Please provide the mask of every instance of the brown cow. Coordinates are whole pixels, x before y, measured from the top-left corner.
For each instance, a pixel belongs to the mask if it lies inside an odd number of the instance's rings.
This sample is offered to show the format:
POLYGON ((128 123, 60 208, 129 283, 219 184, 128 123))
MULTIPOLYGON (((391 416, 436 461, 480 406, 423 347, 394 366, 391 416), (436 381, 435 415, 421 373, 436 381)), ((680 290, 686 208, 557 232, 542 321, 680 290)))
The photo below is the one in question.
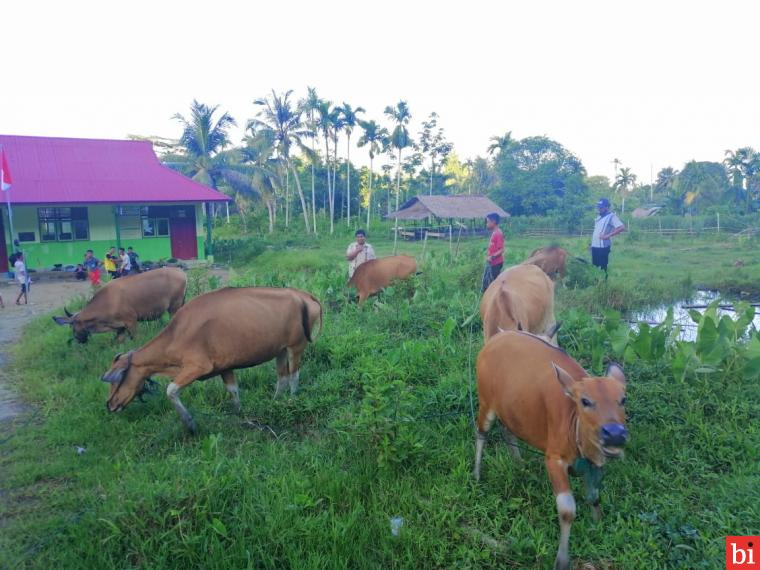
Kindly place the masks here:
POLYGON ((561 531, 555 569, 569 569, 569 536, 576 509, 568 478, 568 472, 584 475, 587 500, 592 504, 595 521, 600 515, 598 492, 602 474, 601 469, 608 458, 622 457, 628 434, 625 427, 625 394, 626 382, 622 369, 616 364, 609 364, 604 377, 592 377, 573 359, 563 351, 532 335, 510 330, 490 338, 480 353, 476 363, 479 405, 474 476, 479 480, 482 453, 488 431, 495 417, 500 420, 512 454, 519 458, 516 437, 544 452, 546 466, 556 499, 561 531))
POLYGON ((483 325, 483 333, 486 340, 501 331, 510 330, 524 330, 535 334, 553 337, 557 330, 551 330, 554 326, 554 284, 541 269, 533 265, 522 265, 512 266, 500 274, 491 284, 483 295, 480 305, 480 312, 483 325))
POLYGON ((67 317, 52 317, 58 325, 71 325, 74 337, 80 343, 86 343, 91 333, 116 332, 117 340, 121 340, 125 332, 131 337, 135 335, 138 321, 158 320, 167 310, 171 316, 183 306, 187 282, 187 277, 182 270, 174 268, 162 268, 123 278, 113 280, 96 292, 92 298, 82 310, 73 315, 65 310, 67 317))
POLYGON ((567 251, 560 247, 554 245, 549 247, 539 248, 533 251, 528 258, 522 263, 535 265, 541 268, 548 276, 555 280, 559 274, 560 279, 564 279, 566 272, 566 267, 567 251))
POLYGON ((417 270, 417 264, 415 258, 407 255, 397 255, 371 260, 364 263, 357 267, 353 275, 349 281, 347 286, 356 288, 358 292, 358 300, 360 305, 370 296, 376 294, 396 280, 406 279, 415 274, 417 270))
POLYGON ((300 360, 308 342, 312 342, 315 326, 322 323, 322 307, 318 300, 309 294, 295 289, 281 288, 225 288, 196 297, 180 309, 165 329, 152 340, 139 349, 116 356, 109 371, 101 379, 111 384, 107 407, 112 413, 121 410, 143 392, 151 375, 158 374, 173 378, 165 391, 188 430, 196 433, 196 423, 178 398, 181 390, 196 380, 204 380, 220 374, 237 410, 241 408, 234 370, 258 365, 276 358, 278 379, 275 398, 289 385, 292 395, 298 390, 300 360))

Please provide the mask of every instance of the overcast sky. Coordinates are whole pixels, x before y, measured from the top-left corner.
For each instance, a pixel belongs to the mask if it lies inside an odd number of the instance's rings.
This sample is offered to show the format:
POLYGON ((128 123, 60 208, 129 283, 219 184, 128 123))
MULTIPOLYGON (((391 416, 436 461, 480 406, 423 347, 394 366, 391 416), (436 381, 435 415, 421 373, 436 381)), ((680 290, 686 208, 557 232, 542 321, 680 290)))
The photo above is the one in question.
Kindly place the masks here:
POLYGON ((94 2, 41 0, 4 2, 0 14, 0 133, 121 139, 130 134, 177 137, 180 129, 170 116, 185 111, 193 98, 228 110, 242 125, 255 113, 252 100, 274 90, 294 89, 298 98, 314 85, 322 97, 367 108, 367 117, 381 120, 384 106, 407 99, 414 118, 412 130, 416 135, 420 121, 435 110, 461 158, 484 154, 490 137, 511 130, 516 137, 543 135, 556 139, 582 159, 590 174, 612 175, 614 157, 631 167, 643 183, 662 166, 680 167, 687 160, 722 160, 725 149, 748 145, 760 148, 760 81, 757 32, 760 3, 753 1, 540 1, 502 2, 471 0, 445 3, 407 0, 254 2, 210 1, 94 2))

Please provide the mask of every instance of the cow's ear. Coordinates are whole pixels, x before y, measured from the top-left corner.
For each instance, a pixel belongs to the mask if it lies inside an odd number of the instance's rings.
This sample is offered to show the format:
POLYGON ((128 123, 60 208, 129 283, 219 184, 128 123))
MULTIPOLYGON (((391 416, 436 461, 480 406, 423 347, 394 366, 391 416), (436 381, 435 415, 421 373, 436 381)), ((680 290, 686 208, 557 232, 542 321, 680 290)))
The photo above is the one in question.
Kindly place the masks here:
POLYGON ((63 317, 54 316, 52 317, 55 323, 61 326, 67 325, 71 325, 72 323, 71 319, 63 317))
POLYGON ((102 376, 101 381, 108 383, 117 383, 121 382, 124 377, 125 373, 127 372, 127 368, 119 368, 121 369, 111 370, 107 372, 102 376))
POLYGON ((565 370, 553 363, 552 365, 558 381, 564 392, 566 396, 573 398, 572 387, 574 383, 574 380, 565 370))
POLYGON ((622 383, 623 385, 627 385, 627 381, 621 366, 614 362, 610 362, 607 367, 605 372, 605 376, 615 379, 622 383))

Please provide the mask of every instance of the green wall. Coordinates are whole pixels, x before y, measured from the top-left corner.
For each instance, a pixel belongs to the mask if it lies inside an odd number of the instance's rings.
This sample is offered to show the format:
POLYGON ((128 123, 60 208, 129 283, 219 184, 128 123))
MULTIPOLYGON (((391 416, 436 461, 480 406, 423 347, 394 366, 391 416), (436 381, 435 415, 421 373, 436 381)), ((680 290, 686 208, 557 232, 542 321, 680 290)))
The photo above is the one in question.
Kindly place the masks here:
MULTIPOLYGON (((113 205, 93 205, 88 207, 89 233, 91 239, 62 242, 39 242, 40 233, 36 206, 13 206, 14 232, 35 232, 36 242, 22 242, 20 246, 27 258, 27 265, 32 268, 48 268, 58 263, 66 265, 80 263, 87 249, 92 249, 97 258, 102 259, 110 246, 117 246, 113 205)), ((121 247, 132 246, 139 255, 141 261, 155 261, 171 258, 171 242, 169 237, 144 238, 138 222, 138 218, 120 218, 121 247)), ((205 259, 205 235, 203 207, 196 203, 196 237, 198 245, 198 258, 205 259)), ((4 206, 2 212, 5 229, 5 239, 9 254, 12 250, 9 240, 9 228, 7 210, 4 206)))

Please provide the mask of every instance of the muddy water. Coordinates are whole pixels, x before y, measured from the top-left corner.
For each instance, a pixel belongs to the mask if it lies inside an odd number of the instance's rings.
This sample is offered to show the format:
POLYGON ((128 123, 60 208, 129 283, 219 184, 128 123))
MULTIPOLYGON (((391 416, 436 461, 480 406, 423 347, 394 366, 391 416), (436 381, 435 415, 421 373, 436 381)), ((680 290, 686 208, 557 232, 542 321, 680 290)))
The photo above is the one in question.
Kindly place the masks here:
MULTIPOLYGON (((629 316, 632 321, 645 322, 652 324, 658 324, 665 320, 669 308, 673 307, 674 325, 679 328, 678 338, 682 340, 695 340, 697 332, 697 324, 693 322, 689 314, 689 309, 684 306, 699 305, 706 305, 717 299, 722 299, 727 306, 737 299, 721 298, 720 291, 698 290, 693 297, 671 305, 667 304, 651 309, 634 312, 629 316)), ((755 307, 756 314, 753 323, 756 329, 760 331, 760 307, 755 307)), ((728 309, 718 309, 719 316, 728 315, 736 319, 735 311, 728 309)), ((756 303, 759 299, 742 299, 748 302, 756 303)), ((706 308, 693 309, 703 314, 706 308)), ((632 326, 636 326, 635 322, 632 326)))

